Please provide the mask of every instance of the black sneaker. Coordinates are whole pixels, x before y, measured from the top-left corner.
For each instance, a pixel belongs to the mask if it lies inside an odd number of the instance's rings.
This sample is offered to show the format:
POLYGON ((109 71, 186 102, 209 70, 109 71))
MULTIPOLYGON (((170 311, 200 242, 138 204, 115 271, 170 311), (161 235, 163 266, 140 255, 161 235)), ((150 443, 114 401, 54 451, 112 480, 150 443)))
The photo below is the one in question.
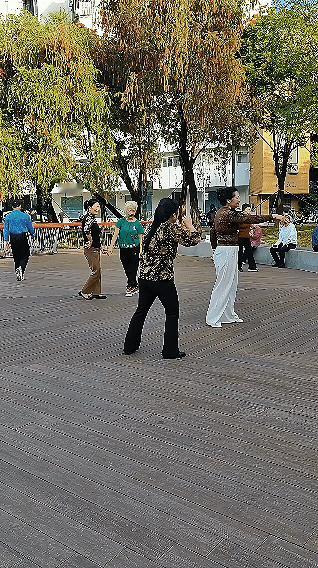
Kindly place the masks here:
POLYGON ((107 296, 103 294, 93 294, 92 297, 94 299, 107 299, 107 296))
POLYGON ((184 352, 180 352, 180 351, 175 355, 166 355, 162 354, 163 359, 180 359, 185 357, 186 355, 186 353, 184 352))

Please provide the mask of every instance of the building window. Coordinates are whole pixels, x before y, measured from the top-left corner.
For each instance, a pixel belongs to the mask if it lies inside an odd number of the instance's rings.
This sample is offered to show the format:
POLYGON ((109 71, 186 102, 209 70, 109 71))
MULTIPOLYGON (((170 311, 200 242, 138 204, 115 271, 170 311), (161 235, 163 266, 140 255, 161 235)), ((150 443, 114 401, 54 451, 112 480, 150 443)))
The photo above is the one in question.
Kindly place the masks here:
POLYGON ((179 167, 180 165, 180 160, 178 156, 167 156, 169 157, 164 157, 162 160, 162 167, 179 167))
POLYGON ((248 163, 249 160, 248 153, 238 153, 237 158, 237 162, 240 163, 248 163))
POLYGON ((74 196, 72 197, 61 197, 61 209, 70 220, 78 220, 83 213, 83 196, 74 196))

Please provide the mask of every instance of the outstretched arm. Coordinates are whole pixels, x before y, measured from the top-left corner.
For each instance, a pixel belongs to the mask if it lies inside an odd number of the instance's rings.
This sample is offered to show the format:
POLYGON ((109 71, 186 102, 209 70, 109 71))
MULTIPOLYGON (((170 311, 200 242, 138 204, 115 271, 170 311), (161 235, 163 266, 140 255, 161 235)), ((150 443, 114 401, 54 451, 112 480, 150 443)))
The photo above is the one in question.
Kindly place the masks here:
POLYGON ((111 255, 113 251, 114 247, 119 235, 120 229, 117 227, 115 227, 114 233, 110 244, 107 250, 107 254, 111 255))
POLYGON ((192 219, 184 217, 182 220, 181 225, 174 225, 175 230, 176 238, 179 244, 189 247, 190 246, 195 246, 201 240, 201 236, 197 229, 193 226, 192 219))

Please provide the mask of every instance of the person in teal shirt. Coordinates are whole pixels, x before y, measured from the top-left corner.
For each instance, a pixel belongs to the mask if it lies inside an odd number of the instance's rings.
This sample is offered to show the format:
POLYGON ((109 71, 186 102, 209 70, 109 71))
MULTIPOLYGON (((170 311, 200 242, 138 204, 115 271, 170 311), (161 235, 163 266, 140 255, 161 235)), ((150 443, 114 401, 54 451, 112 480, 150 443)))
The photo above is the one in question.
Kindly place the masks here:
POLYGON ((108 249, 108 255, 112 254, 117 238, 120 252, 120 257, 127 279, 126 296, 130 297, 131 296, 138 292, 137 274, 138 270, 141 245, 144 229, 141 223, 136 217, 136 213, 138 206, 135 201, 128 201, 125 205, 125 217, 118 220, 111 243, 108 249))

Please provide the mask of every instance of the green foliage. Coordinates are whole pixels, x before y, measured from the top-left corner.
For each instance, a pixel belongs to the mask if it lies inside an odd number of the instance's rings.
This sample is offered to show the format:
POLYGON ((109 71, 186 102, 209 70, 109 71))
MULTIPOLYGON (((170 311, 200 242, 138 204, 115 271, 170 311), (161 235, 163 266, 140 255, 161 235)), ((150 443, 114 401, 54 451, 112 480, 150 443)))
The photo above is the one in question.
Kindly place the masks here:
POLYGON ((10 188, 13 194, 17 194, 21 189, 21 182, 24 178, 25 166, 25 157, 23 139, 20 133, 16 129, 6 127, 1 118, 0 127, 0 191, 2 195, 6 195, 8 192, 8 188, 10 188))
MULTIPOLYGON (((244 74, 238 55, 242 32, 242 2, 234 0, 182 0, 175 2, 167 0, 106 0, 103 21, 105 33, 103 42, 107 71, 105 76, 111 90, 116 89, 117 98, 114 103, 122 114, 125 140, 130 131, 136 149, 134 159, 142 170, 153 171, 158 153, 158 140, 163 138, 179 151, 183 174, 183 189, 190 188, 190 196, 193 209, 198 209, 193 165, 199 153, 212 141, 222 142, 229 140, 233 118, 241 97, 244 74)), ((119 162, 127 180, 127 159, 135 153, 131 143, 124 156, 119 156, 119 162)), ((118 143, 123 144, 119 136, 118 143)))
MULTIPOLYGON (((298 239, 298 246, 304 248, 312 248, 312 233, 315 226, 309 225, 301 225, 297 227, 298 239)), ((278 231, 279 233, 278 227, 270 227, 266 228, 263 228, 263 232, 265 244, 270 246, 276 243, 278 239, 278 231)))
MULTIPOLYGON (((91 56, 91 51, 96 43, 95 35, 84 27, 71 23, 65 15, 53 15, 44 23, 27 13, 0 21, 0 106, 3 118, 2 129, 7 131, 7 135, 17 139, 17 148, 23 147, 19 154, 9 145, 7 153, 12 152, 8 159, 16 161, 17 174, 13 183, 10 175, 4 169, 0 174, 2 190, 6 194, 19 192, 25 182, 30 180, 45 192, 49 192, 56 182, 70 180, 81 174, 81 168, 77 163, 75 150, 81 143, 84 128, 88 128, 92 134, 89 156, 83 154, 93 170, 103 169, 109 171, 112 148, 108 122, 108 97, 104 90, 98 86, 98 74, 91 56)), ((90 171, 84 167, 82 173, 90 171)))
POLYGON ((300 1, 290 4, 280 5, 271 8, 253 19, 248 26, 245 33, 242 55, 246 68, 246 74, 251 96, 250 116, 252 120, 260 129, 264 129, 272 134, 275 167, 280 189, 284 186, 288 162, 292 150, 298 146, 304 146, 309 140, 310 133, 317 129, 318 103, 317 81, 318 71, 318 37, 317 33, 318 7, 317 3, 309 4, 300 1))

